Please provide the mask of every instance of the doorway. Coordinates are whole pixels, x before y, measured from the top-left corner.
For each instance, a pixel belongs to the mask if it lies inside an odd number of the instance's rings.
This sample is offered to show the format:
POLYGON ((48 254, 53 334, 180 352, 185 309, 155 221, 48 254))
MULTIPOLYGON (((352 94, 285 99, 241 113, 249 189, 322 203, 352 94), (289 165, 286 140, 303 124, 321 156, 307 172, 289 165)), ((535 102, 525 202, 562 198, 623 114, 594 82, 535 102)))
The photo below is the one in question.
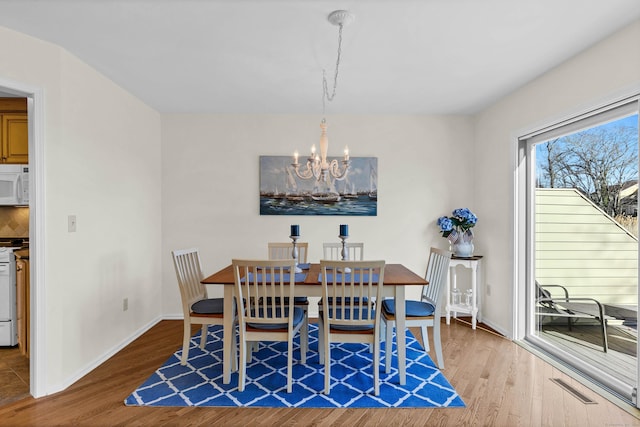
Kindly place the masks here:
POLYGON ((638 117, 638 97, 633 97, 550 126, 519 139, 521 181, 519 189, 519 217, 526 226, 521 232, 521 250, 520 263, 524 286, 518 301, 525 340, 584 377, 612 391, 625 401, 637 405, 636 396, 638 381, 638 345, 637 322, 638 298, 638 117))
POLYGON ((44 351, 45 323, 43 318, 44 308, 43 292, 44 284, 43 254, 44 250, 44 210, 40 208, 44 205, 44 188, 43 184, 44 174, 43 162, 44 130, 44 100, 42 89, 17 82, 0 79, 0 92, 6 96, 27 98, 28 138, 29 192, 29 231, 28 235, 29 247, 29 267, 25 273, 29 276, 29 345, 29 354, 28 365, 16 366, 15 370, 21 370, 21 376, 28 381, 28 394, 37 397, 46 395, 46 388, 43 383, 44 375, 44 351))
POLYGON ((2 393, 0 393, 0 404, 8 403, 29 396, 30 381, 29 376, 29 310, 27 281, 28 275, 29 208, 26 204, 28 192, 23 190, 28 184, 28 123, 27 100, 24 96, 0 92, 1 145, 0 167, 5 175, 14 177, 11 193, 15 196, 12 205, 0 205, 0 260, 2 275, 2 291, 0 298, 3 307, 0 322, 3 332, 0 350, 0 375, 2 379, 2 393))

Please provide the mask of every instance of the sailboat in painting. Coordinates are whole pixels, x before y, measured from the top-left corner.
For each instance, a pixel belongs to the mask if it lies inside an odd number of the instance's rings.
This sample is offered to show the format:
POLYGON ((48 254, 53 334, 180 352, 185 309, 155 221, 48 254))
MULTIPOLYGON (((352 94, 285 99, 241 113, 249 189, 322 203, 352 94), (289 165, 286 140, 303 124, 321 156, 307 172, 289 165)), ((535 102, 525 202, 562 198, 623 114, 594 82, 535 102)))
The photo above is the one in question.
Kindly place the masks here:
POLYGON ((357 199, 358 195, 355 189, 355 185, 345 180, 344 190, 342 194, 340 195, 345 199, 357 199))
POLYGON ((289 201, 297 202, 304 201, 304 196, 299 193, 297 183, 294 176, 291 172, 290 168, 286 168, 287 181, 286 182, 287 186, 286 187, 287 191, 285 195, 286 199, 289 201))
POLYGON ((376 200, 377 202, 377 171, 373 163, 374 162, 370 162, 370 187, 369 191, 368 196, 370 200, 376 200))
POLYGON ((311 197, 314 201, 324 203, 332 203, 339 202, 341 198, 340 194, 336 190, 334 184, 328 176, 326 181, 323 185, 322 181, 317 181, 314 187, 314 191, 311 195, 311 197))

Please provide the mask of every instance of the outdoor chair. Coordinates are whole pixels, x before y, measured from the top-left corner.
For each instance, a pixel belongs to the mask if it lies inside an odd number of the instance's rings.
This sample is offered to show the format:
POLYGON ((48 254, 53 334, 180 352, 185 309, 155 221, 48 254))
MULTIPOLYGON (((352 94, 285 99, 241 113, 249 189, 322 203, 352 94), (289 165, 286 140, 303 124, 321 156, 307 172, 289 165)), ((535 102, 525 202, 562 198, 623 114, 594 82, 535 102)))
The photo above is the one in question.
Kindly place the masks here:
POLYGON ((575 322, 579 319, 589 319, 596 320, 600 325, 602 337, 602 346, 604 352, 608 352, 607 321, 615 318, 606 315, 604 305, 597 300, 592 298, 576 297, 570 297, 567 288, 561 285, 552 284, 542 285, 536 281, 536 291, 537 295, 536 314, 540 319, 543 317, 565 317, 567 320, 567 325, 570 331, 575 322), (552 296, 550 289, 559 289, 563 291, 563 296, 552 296))

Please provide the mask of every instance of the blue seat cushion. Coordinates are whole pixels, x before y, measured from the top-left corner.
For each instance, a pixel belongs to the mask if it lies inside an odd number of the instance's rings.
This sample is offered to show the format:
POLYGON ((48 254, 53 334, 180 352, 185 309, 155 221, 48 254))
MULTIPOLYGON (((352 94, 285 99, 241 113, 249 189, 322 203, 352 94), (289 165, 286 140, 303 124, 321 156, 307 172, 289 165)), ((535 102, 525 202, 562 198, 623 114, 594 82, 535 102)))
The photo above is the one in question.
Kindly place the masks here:
MULTIPOLYGON (((332 329, 348 331, 361 331, 370 330, 374 328, 374 323, 364 325, 331 325, 332 329)), ((350 319, 351 310, 344 310, 344 313, 341 309, 336 310, 334 316, 333 309, 329 308, 329 316, 338 319, 342 320, 342 315, 344 314, 344 320, 350 319)), ((354 319, 360 319, 366 316, 362 316, 369 310, 365 309, 360 310, 355 310, 354 313, 355 314, 354 319)), ((369 317, 372 321, 375 319, 375 310, 371 310, 369 317)), ((319 312, 320 321, 324 321, 324 313, 322 309, 319 312)))
MULTIPOLYGON (((247 323, 247 325, 253 328, 258 329, 270 330, 275 329, 286 329, 289 325, 286 323, 273 324, 251 323, 247 323)), ((294 328, 303 321, 304 317, 304 310, 298 307, 294 307, 293 318, 293 324, 294 328)), ((280 308, 276 308, 276 316, 279 316, 281 312, 280 308)), ((272 310, 269 307, 267 310, 267 315, 271 315, 272 310)), ((264 313, 263 309, 259 309, 259 315, 262 315, 264 313)), ((288 310, 289 309, 285 308, 285 316, 288 316, 288 310)), ((252 314, 256 312, 253 310, 252 314)))
MULTIPOLYGON (((406 309, 406 317, 427 317, 432 315, 435 311, 435 307, 431 303, 420 301, 408 300, 405 305, 406 309)), ((387 313, 391 315, 395 316, 395 299, 391 298, 389 299, 385 299, 382 304, 382 309, 387 313)))
POLYGON ((198 314, 224 314, 224 298, 213 298, 211 299, 205 299, 195 302, 191 307, 191 312, 198 314))

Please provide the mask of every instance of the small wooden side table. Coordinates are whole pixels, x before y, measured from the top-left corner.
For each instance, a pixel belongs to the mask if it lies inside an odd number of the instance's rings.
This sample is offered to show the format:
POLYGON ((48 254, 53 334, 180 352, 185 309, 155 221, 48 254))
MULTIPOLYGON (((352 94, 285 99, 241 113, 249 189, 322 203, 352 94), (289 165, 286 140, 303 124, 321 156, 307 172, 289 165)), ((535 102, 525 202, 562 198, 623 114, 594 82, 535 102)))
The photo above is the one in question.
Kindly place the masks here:
POLYGON ((481 291, 483 287, 481 269, 481 261, 484 256, 460 257, 453 255, 450 262, 449 280, 447 282, 446 303, 445 307, 446 323, 450 324, 451 312, 456 319, 458 313, 471 314, 472 320, 472 329, 476 329, 477 320, 482 321, 481 312, 481 291), (451 290, 457 289, 456 276, 456 267, 459 265, 472 270, 471 291, 472 289, 472 300, 471 305, 466 305, 463 300, 458 304, 454 305, 451 299, 451 290))

